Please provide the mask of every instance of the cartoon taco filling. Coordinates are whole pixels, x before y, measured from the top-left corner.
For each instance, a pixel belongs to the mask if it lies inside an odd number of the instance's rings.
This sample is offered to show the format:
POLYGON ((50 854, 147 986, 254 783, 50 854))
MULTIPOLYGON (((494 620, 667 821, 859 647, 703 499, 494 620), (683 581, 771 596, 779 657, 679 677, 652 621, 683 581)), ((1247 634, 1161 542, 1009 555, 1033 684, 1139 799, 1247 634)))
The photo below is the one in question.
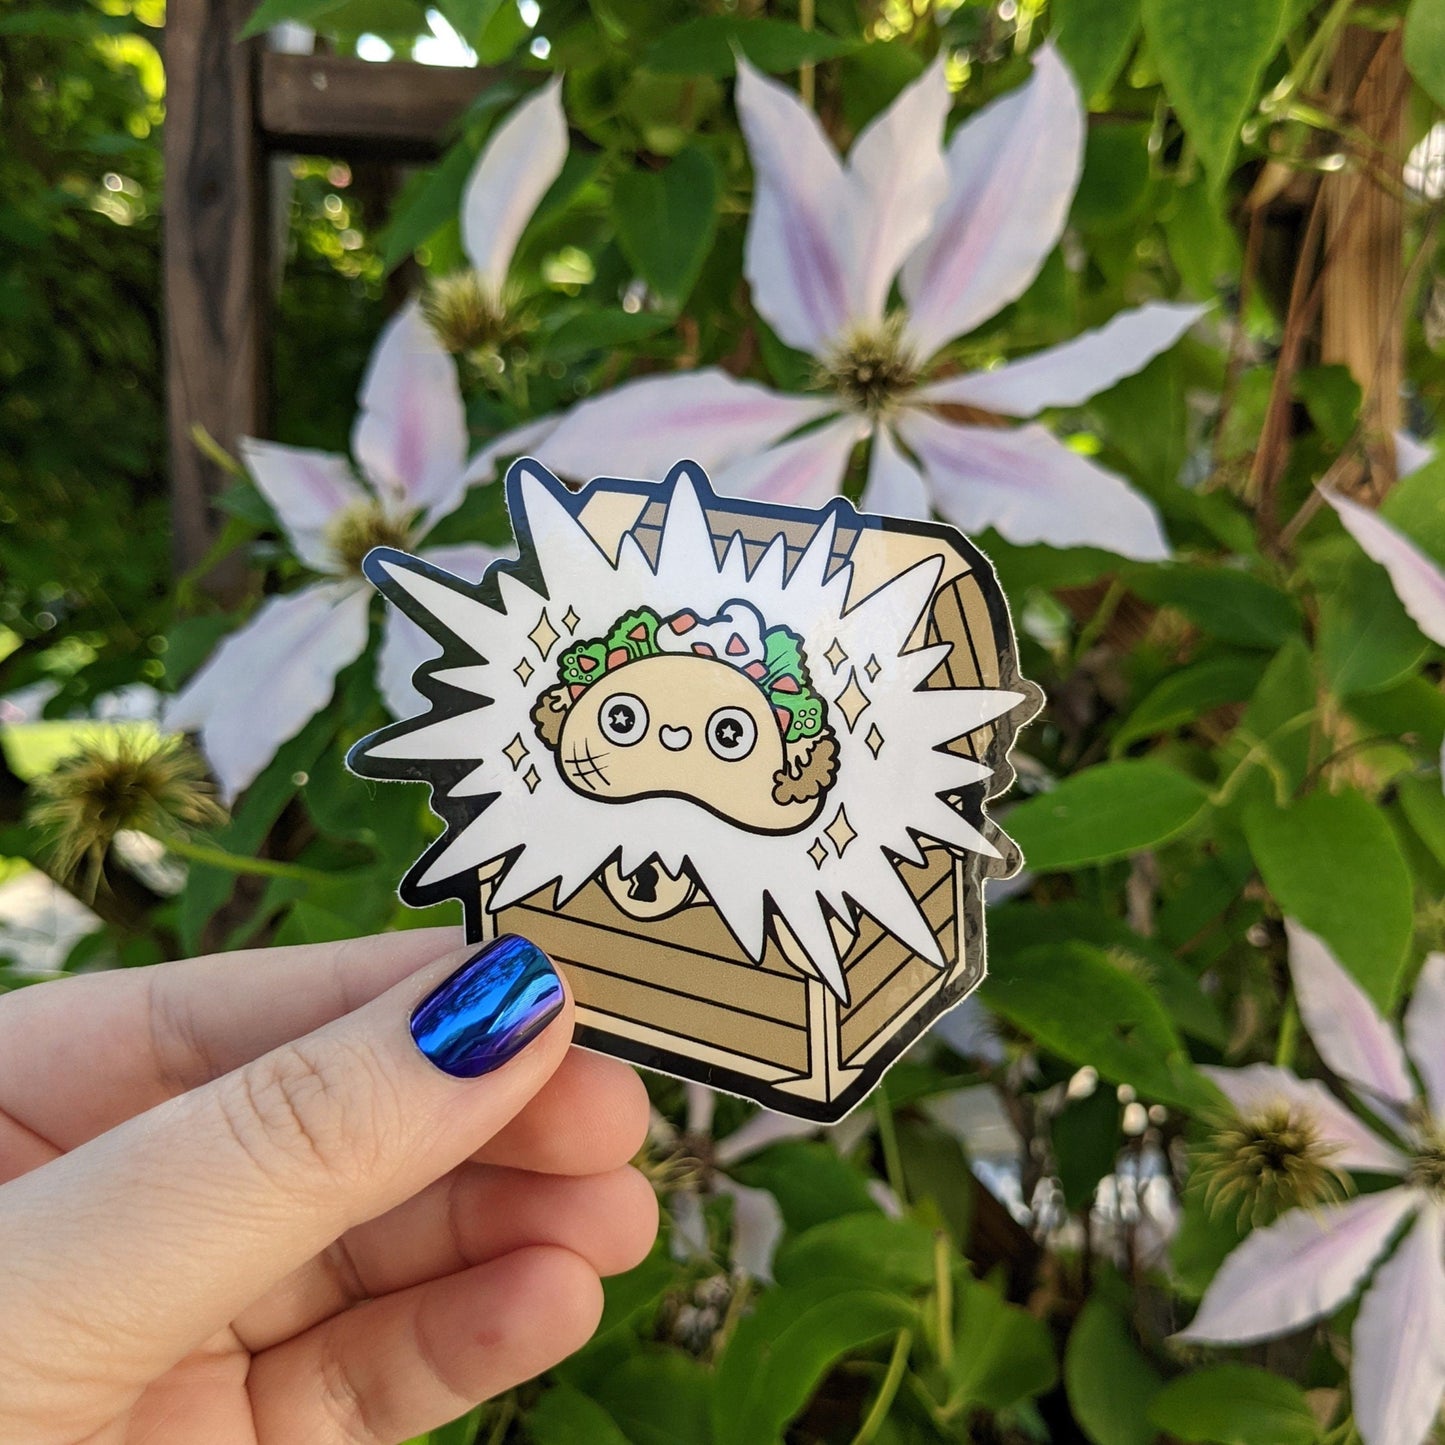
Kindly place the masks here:
POLYGON ((576 792, 608 803, 663 796, 682 797, 745 829, 767 833, 792 832, 813 820, 837 774, 838 750, 822 699, 812 688, 800 635, 783 626, 768 627, 752 604, 735 599, 711 619, 684 610, 664 619, 646 606, 622 615, 604 638, 575 643, 561 654, 557 684, 541 694, 531 712, 538 736, 553 753, 562 778, 576 792))

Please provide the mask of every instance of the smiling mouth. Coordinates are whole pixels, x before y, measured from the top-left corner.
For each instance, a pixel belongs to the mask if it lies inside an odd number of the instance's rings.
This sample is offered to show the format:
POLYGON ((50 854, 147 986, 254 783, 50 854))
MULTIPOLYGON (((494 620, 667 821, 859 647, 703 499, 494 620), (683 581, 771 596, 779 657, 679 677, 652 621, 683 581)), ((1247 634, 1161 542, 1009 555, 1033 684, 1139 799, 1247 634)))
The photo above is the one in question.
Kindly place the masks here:
POLYGON ((686 748, 691 740, 691 730, 686 727, 678 727, 662 726, 658 735, 663 746, 671 751, 680 751, 686 748))
POLYGON ((605 772, 600 765, 607 753, 593 754, 585 741, 580 748, 575 746, 566 760, 571 779, 581 787, 595 793, 608 786, 605 772))

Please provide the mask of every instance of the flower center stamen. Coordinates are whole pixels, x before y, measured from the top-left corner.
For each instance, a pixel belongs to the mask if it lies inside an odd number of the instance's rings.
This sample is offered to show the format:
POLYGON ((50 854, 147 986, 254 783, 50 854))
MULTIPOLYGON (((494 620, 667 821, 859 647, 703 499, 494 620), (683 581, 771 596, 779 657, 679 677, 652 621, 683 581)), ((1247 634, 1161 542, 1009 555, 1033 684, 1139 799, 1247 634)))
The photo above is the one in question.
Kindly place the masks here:
POLYGON ((1197 1157, 1206 1182, 1206 1198, 1210 1205, 1235 1209, 1240 1221, 1259 1224, 1292 1208, 1309 1206, 1340 1199, 1346 1180, 1329 1162, 1339 1148, 1324 1142, 1312 1117, 1281 1100, 1246 1115, 1228 1117, 1215 1128, 1211 1142, 1197 1157))
POLYGON ((902 317, 892 317, 876 328, 857 330, 845 336, 820 362, 817 381, 820 386, 836 392, 850 408, 876 418, 894 409, 902 397, 917 384, 920 369, 914 355, 904 341, 902 317))
POLYGON ((1445 1201, 1445 1132, 1433 1121, 1427 1121, 1420 1129, 1420 1147, 1411 1161, 1408 1173, 1409 1182, 1432 1193, 1445 1201))
POLYGON ((332 519, 327 528, 327 544, 342 568, 348 575, 361 575, 361 562, 370 550, 379 545, 405 549, 411 541, 410 519, 399 519, 385 511, 379 502, 369 498, 351 504, 332 519))

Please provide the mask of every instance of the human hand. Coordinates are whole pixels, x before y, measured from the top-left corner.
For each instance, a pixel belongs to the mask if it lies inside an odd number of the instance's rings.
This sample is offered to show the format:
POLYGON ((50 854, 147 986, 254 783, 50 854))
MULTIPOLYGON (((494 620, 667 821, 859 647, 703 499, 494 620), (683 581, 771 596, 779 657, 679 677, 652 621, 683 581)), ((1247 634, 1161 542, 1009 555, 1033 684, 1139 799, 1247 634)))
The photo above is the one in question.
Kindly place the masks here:
POLYGON ((600 1317, 600 1276, 628 1269, 644 1257, 657 1230, 657 1205, 647 1181, 626 1165, 647 1129, 646 1091, 624 1064, 570 1048, 572 1001, 543 957, 529 945, 504 943, 468 971, 475 949, 443 954, 454 934, 430 929, 336 944, 259 950, 37 985, 0 1000, 0 1437, 13 1445, 146 1441, 148 1445, 369 1445, 402 1441, 547 1368, 586 1342, 600 1317))

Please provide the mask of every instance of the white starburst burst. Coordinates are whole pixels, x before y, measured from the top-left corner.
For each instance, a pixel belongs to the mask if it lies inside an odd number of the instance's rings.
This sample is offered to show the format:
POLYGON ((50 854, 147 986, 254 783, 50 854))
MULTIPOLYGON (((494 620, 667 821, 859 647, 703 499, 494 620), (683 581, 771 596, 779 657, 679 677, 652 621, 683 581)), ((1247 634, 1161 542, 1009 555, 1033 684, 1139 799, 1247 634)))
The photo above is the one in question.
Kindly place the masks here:
POLYGON ((683 463, 661 484, 599 482, 574 495, 534 461, 517 462, 507 482, 522 558, 496 566, 477 587, 397 551, 381 550, 368 557, 367 575, 444 646, 444 657, 419 675, 432 711, 368 737, 352 751, 352 766, 369 775, 428 779, 449 830, 406 880, 414 898, 473 887, 478 868, 502 866, 487 907, 495 912, 552 886, 560 908, 614 859, 625 876, 654 859, 673 877, 687 867, 749 957, 761 960, 770 928, 786 928, 832 991, 848 1000, 831 918, 855 927, 861 910, 935 966, 948 962, 897 865, 923 862, 922 841, 997 858, 1000 850, 947 799, 990 776, 989 766, 946 749, 947 744, 998 719, 1025 700, 1021 691, 925 687, 951 649, 947 643, 909 647, 940 580, 943 556, 927 557, 863 598, 849 598, 855 567, 834 555, 840 518, 855 519, 850 504, 836 499, 823 511, 808 546, 789 555, 784 532, 797 518, 783 509, 716 498, 698 469, 683 463), (664 617, 683 611, 714 618, 739 598, 801 638, 813 690, 824 701, 838 751, 836 776, 815 816, 790 831, 754 832, 683 796, 639 796, 624 802, 589 796, 568 782, 531 720, 540 695, 557 682, 559 628, 578 638, 604 636, 620 617, 644 605, 664 617), (585 505, 609 485, 642 506, 653 497, 667 506, 653 561, 633 526, 610 556, 579 519, 585 505), (777 536, 750 564, 741 531, 720 546, 714 532, 729 510, 780 517, 777 536))

